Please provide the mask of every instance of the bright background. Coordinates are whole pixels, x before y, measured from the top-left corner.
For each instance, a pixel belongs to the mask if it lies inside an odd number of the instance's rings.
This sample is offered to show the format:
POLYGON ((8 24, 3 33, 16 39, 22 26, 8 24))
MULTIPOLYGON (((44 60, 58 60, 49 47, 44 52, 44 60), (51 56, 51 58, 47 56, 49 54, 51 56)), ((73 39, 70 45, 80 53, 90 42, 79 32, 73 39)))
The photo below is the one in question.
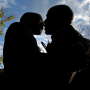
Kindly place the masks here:
MULTIPOLYGON (((7 29, 10 25, 11 24, 14 22, 19 22, 20 18, 24 13, 29 12, 35 12, 41 14, 43 18, 43 20, 45 20, 47 11, 48 11, 48 9, 55 5, 64 4, 68 5, 73 11, 74 13, 74 18, 73 27, 77 30, 78 30, 78 26, 81 22, 82 23, 85 25, 90 25, 90 0, 0 0, 0 9, 1 7, 6 8, 8 8, 9 13, 7 14, 6 15, 6 16, 10 16, 12 13, 13 11, 13 14, 15 18, 16 19, 12 19, 11 21, 5 23, 5 27, 3 28, 4 30, 4 35, 0 36, 0 55, 4 54, 3 53, 3 47, 5 34, 7 30, 7 29)), ((38 46, 43 50, 45 51, 43 52, 46 52, 42 45, 41 44, 42 40, 47 46, 48 40, 51 42, 51 38, 50 35, 45 35, 45 31, 43 30, 42 34, 38 36, 39 35, 35 35, 35 37, 37 41, 38 46)), ((83 35, 83 36, 87 38, 90 38, 88 37, 87 36, 87 32, 88 34, 87 30, 81 34, 83 35)))

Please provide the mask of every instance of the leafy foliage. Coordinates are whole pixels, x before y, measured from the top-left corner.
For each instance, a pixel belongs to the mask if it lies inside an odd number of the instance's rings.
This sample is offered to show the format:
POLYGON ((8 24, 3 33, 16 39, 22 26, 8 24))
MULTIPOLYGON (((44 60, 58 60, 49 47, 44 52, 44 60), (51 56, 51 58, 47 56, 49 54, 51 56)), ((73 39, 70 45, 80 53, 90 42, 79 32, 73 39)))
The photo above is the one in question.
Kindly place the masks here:
POLYGON ((0 63, 3 63, 3 54, 0 58, 0 63))
POLYGON ((7 17, 3 15, 10 12, 6 11, 8 9, 2 9, 1 7, 0 12, 0 36, 4 34, 3 31, 4 30, 1 28, 5 26, 5 22, 9 21, 15 18, 14 17, 13 15, 12 15, 8 17, 7 17))
POLYGON ((3 59, 0 59, 1 62, 3 62, 3 59))

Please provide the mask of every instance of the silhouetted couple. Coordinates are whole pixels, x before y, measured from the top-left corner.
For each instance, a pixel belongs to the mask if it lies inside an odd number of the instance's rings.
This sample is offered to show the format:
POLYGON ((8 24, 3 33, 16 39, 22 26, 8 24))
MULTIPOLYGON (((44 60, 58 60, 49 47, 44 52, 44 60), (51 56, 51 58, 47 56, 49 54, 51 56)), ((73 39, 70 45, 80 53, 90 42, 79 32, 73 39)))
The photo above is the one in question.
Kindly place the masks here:
POLYGON ((79 32, 75 30, 72 26, 74 15, 72 10, 66 5, 57 5, 49 9, 46 15, 47 19, 43 22, 42 16, 39 14, 31 12, 28 12, 23 15, 20 20, 20 22, 16 22, 11 24, 8 29, 6 33, 5 38, 3 53, 4 57, 4 65, 9 64, 7 68, 8 68, 10 73, 12 70, 12 66, 14 71, 11 73, 10 74, 11 76, 15 75, 20 78, 20 71, 22 74, 22 72, 26 74, 29 79, 31 78, 32 80, 32 84, 39 83, 38 81, 42 82, 42 83, 46 82, 46 85, 49 85, 49 83, 52 85, 57 85, 57 86, 61 84, 68 84, 68 83, 73 72, 86 69, 87 67, 87 53, 89 49, 89 46, 85 39, 79 32), (33 35, 39 35, 41 34, 44 27, 45 25, 45 32, 47 35, 51 35, 52 41, 52 42, 47 45, 46 49, 47 53, 42 53, 40 52, 40 48, 38 47, 37 42, 33 35), (28 76, 32 75, 31 76, 31 77, 28 76), (26 66, 25 64, 26 62, 26 66))

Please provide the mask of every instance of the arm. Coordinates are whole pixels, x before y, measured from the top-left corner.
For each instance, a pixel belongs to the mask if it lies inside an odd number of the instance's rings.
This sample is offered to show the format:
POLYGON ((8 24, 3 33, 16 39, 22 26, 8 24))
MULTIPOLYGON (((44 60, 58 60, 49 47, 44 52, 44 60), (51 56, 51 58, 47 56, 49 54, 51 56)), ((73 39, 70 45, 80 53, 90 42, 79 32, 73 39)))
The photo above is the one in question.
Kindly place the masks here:
POLYGON ((0 69, 0 78, 3 78, 4 76, 4 69, 0 69))
POLYGON ((48 57, 51 56, 49 57, 56 58, 53 60, 58 60, 58 61, 57 65, 59 62, 59 66, 62 66, 64 70, 66 67, 66 71, 71 72, 79 70, 84 69, 87 67, 87 58, 86 53, 88 49, 86 48, 90 47, 86 44, 88 43, 82 42, 78 42, 80 43, 76 43, 65 47, 63 47, 59 49, 58 48, 58 52, 47 53, 48 57), (71 69, 72 67, 72 71, 71 69))
POLYGON ((19 53, 19 57, 15 59, 14 57, 14 59, 18 61, 22 60, 21 61, 21 63, 25 61, 28 62, 29 60, 29 63, 27 63, 27 66, 33 67, 34 70, 37 69, 40 71, 51 72, 55 72, 60 73, 60 72, 64 73, 68 73, 83 69, 85 69, 87 66, 87 61, 85 53, 82 46, 78 43, 72 45, 62 48, 64 49, 58 49, 58 52, 42 53, 31 53, 30 51, 32 47, 30 47, 26 49, 24 50, 26 50, 24 54, 22 51, 20 55, 19 53))

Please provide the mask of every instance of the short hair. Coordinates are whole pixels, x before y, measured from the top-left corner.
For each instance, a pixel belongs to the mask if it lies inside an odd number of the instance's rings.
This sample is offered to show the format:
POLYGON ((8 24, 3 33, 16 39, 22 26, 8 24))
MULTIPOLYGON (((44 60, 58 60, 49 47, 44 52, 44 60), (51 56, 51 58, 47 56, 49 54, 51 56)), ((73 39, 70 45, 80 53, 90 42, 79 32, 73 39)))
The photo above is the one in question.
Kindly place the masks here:
POLYGON ((27 21, 31 19, 31 20, 36 17, 39 18, 41 18, 41 15, 37 13, 31 12, 27 12, 25 13, 21 16, 20 21, 21 22, 27 21))
POLYGON ((69 6, 65 5, 61 4, 63 5, 58 5, 51 7, 48 11, 49 14, 52 14, 49 16, 54 17, 54 15, 56 19, 57 18, 61 20, 61 21, 65 21, 65 23, 70 23, 68 24, 72 23, 74 17, 74 13, 73 12, 69 6))

